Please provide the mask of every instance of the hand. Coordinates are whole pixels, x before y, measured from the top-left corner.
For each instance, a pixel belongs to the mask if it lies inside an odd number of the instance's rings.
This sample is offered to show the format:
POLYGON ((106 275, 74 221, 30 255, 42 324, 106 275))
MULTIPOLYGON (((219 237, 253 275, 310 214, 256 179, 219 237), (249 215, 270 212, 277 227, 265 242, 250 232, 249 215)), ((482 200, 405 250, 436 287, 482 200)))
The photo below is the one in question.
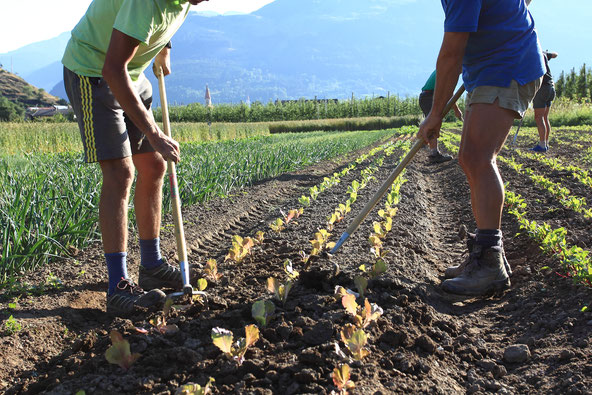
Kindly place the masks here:
POLYGON ((156 76, 158 76, 159 70, 161 67, 165 77, 171 73, 170 52, 170 48, 164 47, 154 59, 153 70, 156 76))
POLYGON ((180 152, 179 143, 165 134, 158 127, 156 132, 146 136, 152 146, 157 152, 161 154, 164 159, 173 161, 174 163, 178 163, 180 159, 180 152))
POLYGON ((442 117, 435 116, 431 112, 428 115, 420 125, 419 130, 416 137, 422 140, 427 144, 432 140, 439 138, 440 129, 442 124, 442 117))

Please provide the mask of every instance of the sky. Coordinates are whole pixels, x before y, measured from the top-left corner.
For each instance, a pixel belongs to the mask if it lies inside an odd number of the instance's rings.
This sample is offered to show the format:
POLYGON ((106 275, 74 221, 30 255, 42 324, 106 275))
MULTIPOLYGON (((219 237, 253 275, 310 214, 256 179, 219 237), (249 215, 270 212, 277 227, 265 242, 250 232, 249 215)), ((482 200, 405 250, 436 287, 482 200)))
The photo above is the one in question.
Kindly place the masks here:
MULTIPOLYGON (((53 38, 64 32, 71 30, 76 24, 85 12, 92 0, 62 0, 58 1, 38 0, 0 0, 0 53, 11 51, 31 43, 53 38)), ((212 11, 223 13, 231 11, 250 13, 275 0, 212 0, 192 7, 196 11, 212 11)))

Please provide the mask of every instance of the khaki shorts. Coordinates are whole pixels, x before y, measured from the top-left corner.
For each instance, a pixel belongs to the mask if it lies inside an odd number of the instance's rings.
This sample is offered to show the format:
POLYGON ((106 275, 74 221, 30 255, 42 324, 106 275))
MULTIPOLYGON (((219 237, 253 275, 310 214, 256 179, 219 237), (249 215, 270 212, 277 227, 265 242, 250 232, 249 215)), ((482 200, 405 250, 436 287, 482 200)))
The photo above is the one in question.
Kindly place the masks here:
MULTIPOLYGON (((104 78, 80 76, 64 67, 64 83, 68 97, 77 118, 87 163, 128 157, 140 153, 155 152, 145 136, 131 121, 115 98, 104 78)), ((152 97, 152 87, 149 81, 143 76, 134 84, 134 88, 147 109, 151 109, 152 97)))
POLYGON ((467 107, 475 103, 493 104, 497 98, 500 107, 514 111, 518 119, 523 118, 525 113, 533 99, 541 84, 541 78, 521 86, 513 79, 509 87, 483 86, 476 87, 472 92, 467 93, 466 102, 467 107))

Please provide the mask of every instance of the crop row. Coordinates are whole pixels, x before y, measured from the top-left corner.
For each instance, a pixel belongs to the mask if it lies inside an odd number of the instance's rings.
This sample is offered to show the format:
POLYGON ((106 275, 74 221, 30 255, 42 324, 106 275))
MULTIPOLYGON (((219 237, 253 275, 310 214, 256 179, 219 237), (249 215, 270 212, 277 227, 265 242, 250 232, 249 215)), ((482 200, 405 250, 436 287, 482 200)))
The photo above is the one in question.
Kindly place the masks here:
MULTIPOLYGON (((341 350, 339 343, 335 343, 337 355, 346 361, 363 359, 370 353, 366 348, 368 336, 363 330, 382 315, 382 308, 370 303, 364 296, 368 282, 386 271, 386 264, 384 260, 387 252, 382 250, 382 241, 391 229, 393 218, 396 214, 396 206, 400 200, 400 187, 406 180, 401 176, 395 182, 386 198, 385 207, 378 212, 383 221, 374 223, 370 237, 371 253, 376 262, 371 267, 359 266, 363 274, 353 277, 358 293, 340 286, 336 287, 335 294, 353 320, 353 324, 347 324, 339 333, 345 349, 341 350), (363 299, 363 303, 359 306, 356 299, 363 299)), ((311 200, 315 201, 319 194, 339 183, 341 177, 375 153, 384 150, 386 156, 380 156, 371 164, 360 171, 360 178, 352 181, 347 190, 349 197, 345 203, 340 203, 328 217, 324 228, 319 230, 310 241, 312 248, 310 255, 300 251, 305 270, 309 269, 312 259, 318 257, 324 249, 329 250, 336 243, 329 243, 330 232, 334 224, 343 220, 357 199, 357 192, 374 179, 372 174, 383 164, 384 158, 403 148, 403 155, 409 148, 409 141, 400 141, 394 144, 389 144, 377 148, 353 162, 340 173, 335 173, 332 178, 327 178, 317 186, 310 188, 310 196, 303 195, 299 200, 309 207, 311 200)), ((283 263, 285 276, 284 280, 271 277, 267 279, 267 290, 273 294, 276 301, 284 305, 299 274, 292 266, 292 262, 288 260, 283 263)), ((258 300, 253 304, 252 315, 259 325, 266 326, 275 313, 276 308, 271 300, 258 300)), ((332 376, 335 385, 341 393, 346 393, 347 389, 353 388, 354 384, 350 379, 350 366, 345 362, 334 369, 332 376)), ((275 232, 281 232, 284 225, 288 226, 292 220, 302 214, 304 207, 288 211, 290 215, 269 225, 275 232)), ((231 336, 230 331, 217 327, 212 333, 213 341, 220 343, 220 335, 231 336)), ((241 237, 233 236, 233 245, 227 258, 236 256, 236 252, 241 237)), ((231 358, 231 349, 220 347, 231 358)), ((261 232, 257 232, 254 240, 261 236, 261 232)), ((253 247, 257 242, 248 244, 253 247)), ((246 332, 254 330, 245 328, 246 332)))
POLYGON ((570 172, 573 178, 579 182, 584 185, 592 188, 592 178, 588 170, 584 170, 579 167, 572 165, 565 165, 562 161, 557 158, 551 158, 539 155, 534 153, 517 150, 516 149, 515 154, 523 158, 527 158, 541 163, 545 165, 554 170, 561 171, 565 171, 570 172))
POLYGON ((565 273, 576 282, 592 286, 592 257, 589 251, 585 250, 578 246, 568 244, 566 240, 567 231, 564 227, 557 228, 553 228, 547 223, 539 223, 527 219, 526 214, 527 204, 521 196, 510 191, 506 191, 506 204, 509 213, 516 217, 520 225, 520 228, 525 230, 528 236, 540 244, 541 249, 546 253, 555 256, 559 261, 565 273))
MULTIPOLYGON (((0 244, 2 263, 0 267, 0 284, 16 280, 15 276, 22 271, 31 269, 57 255, 67 255, 71 248, 79 248, 98 237, 97 230, 100 175, 97 166, 84 166, 81 154, 59 154, 14 156, 0 159, 0 222, 2 233, 0 244)), ((178 168, 180 194, 184 205, 204 201, 213 197, 228 195, 233 188, 238 188, 264 178, 271 177, 290 171, 367 146, 392 134, 392 131, 288 134, 214 143, 182 145, 183 159, 178 168)))
MULTIPOLYGON (((506 195, 505 204, 508 208, 508 212, 514 216, 518 221, 521 229, 526 230, 528 236, 540 244, 542 250, 546 253, 551 254, 559 259, 563 269, 568 276, 574 279, 574 281, 583 283, 590 286, 592 278, 592 262, 589 251, 585 250, 578 246, 569 245, 566 240, 567 230, 562 227, 553 229, 548 223, 538 223, 527 218, 526 214, 527 204, 521 196, 509 190, 506 184, 506 195)), ((450 134, 445 134, 440 140, 450 152, 458 152, 458 147, 453 142, 455 139, 458 143, 458 136, 451 137, 450 134)))
POLYGON ((519 174, 522 174, 527 176, 537 185, 546 190, 560 202, 560 204, 567 208, 582 214, 586 218, 592 218, 592 209, 587 208, 585 198, 571 195, 569 190, 561 185, 550 180, 543 176, 536 174, 533 169, 524 166, 518 163, 512 158, 508 158, 498 155, 498 160, 506 164, 519 174))

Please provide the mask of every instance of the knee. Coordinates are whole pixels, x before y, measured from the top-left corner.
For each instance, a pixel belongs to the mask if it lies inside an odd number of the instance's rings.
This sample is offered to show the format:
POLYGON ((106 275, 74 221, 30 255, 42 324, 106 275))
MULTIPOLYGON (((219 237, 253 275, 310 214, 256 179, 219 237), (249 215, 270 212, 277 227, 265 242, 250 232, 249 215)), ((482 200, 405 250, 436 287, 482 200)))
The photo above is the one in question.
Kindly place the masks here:
POLYGON ((167 168, 166 161, 159 155, 154 155, 148 160, 143 162, 137 167, 138 171, 138 176, 145 180, 153 180, 159 182, 164 176, 167 168))
POLYGON ((470 178, 473 176, 478 175, 482 170, 487 168, 491 166, 493 162, 491 158, 487 155, 483 155, 479 153, 472 150, 462 150, 459 154, 458 160, 461 167, 467 176, 470 178))
POLYGON ((132 162, 127 160, 120 161, 109 161, 101 162, 101 168, 103 176, 103 186, 115 191, 122 191, 124 192, 130 189, 134 178, 134 168, 132 162))

